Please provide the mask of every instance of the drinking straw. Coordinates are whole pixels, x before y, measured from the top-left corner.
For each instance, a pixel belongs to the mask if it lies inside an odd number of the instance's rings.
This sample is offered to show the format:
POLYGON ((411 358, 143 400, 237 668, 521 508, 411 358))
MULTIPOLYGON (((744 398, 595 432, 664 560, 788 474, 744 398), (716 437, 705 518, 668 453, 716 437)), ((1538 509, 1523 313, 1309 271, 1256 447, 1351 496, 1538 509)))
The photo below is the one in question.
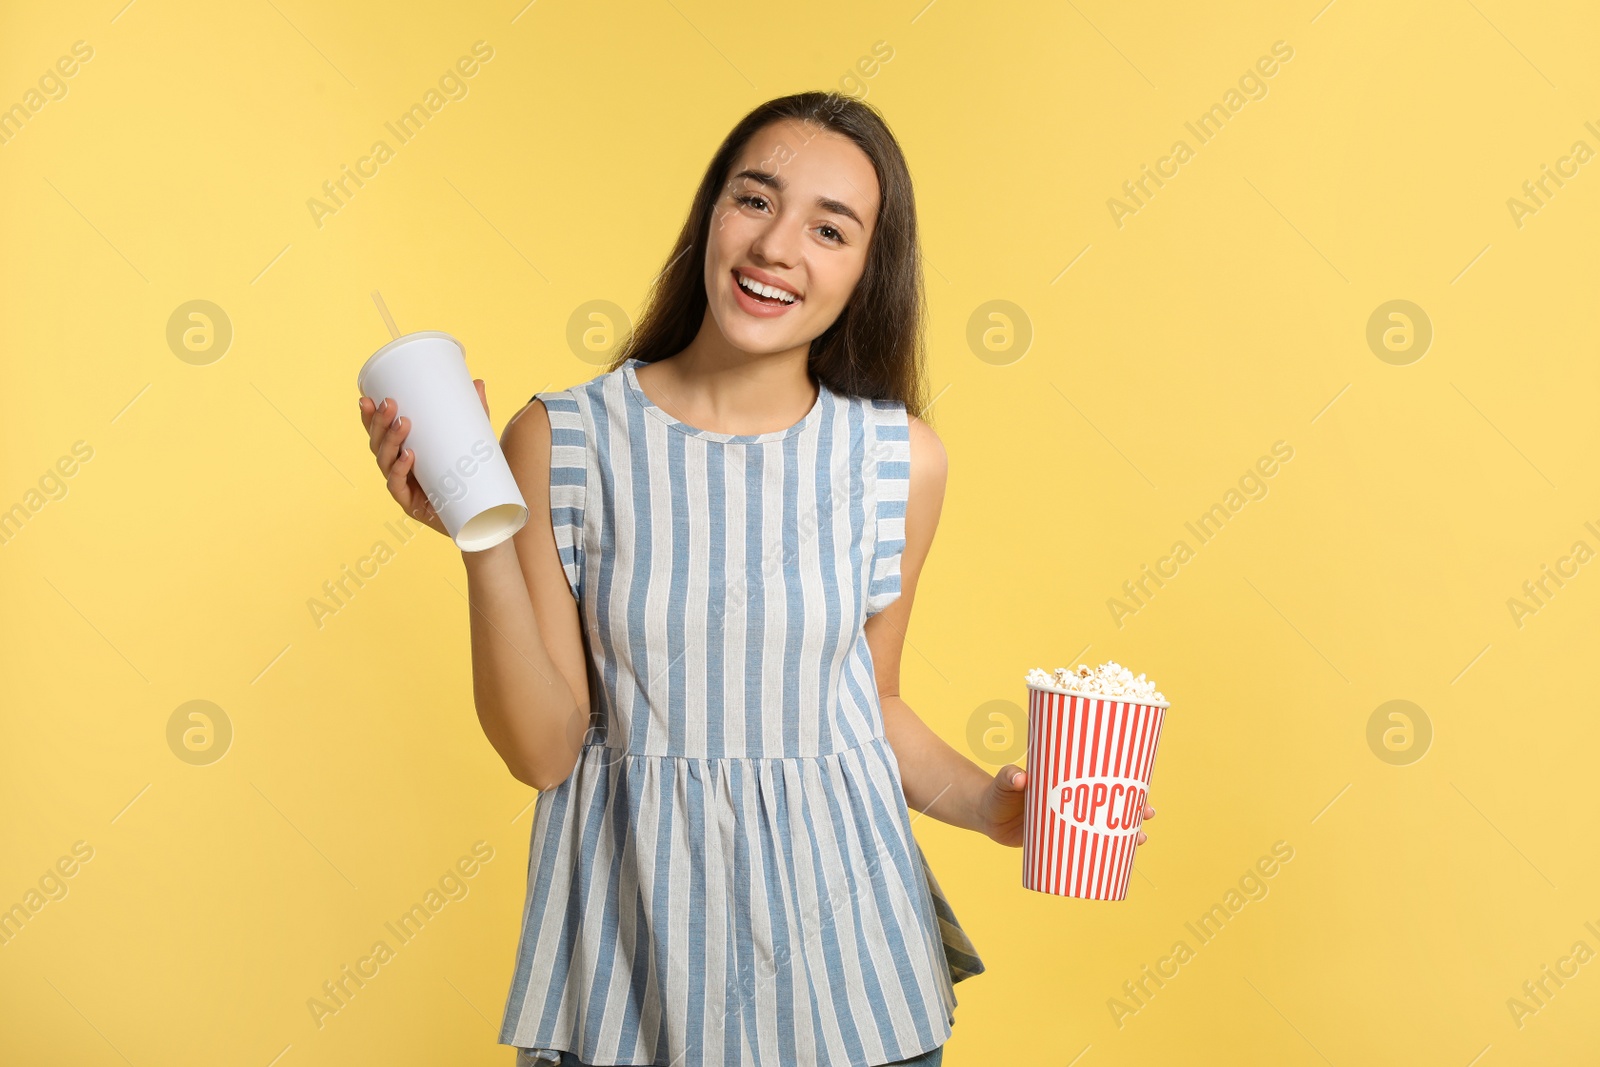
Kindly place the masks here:
POLYGON ((375 290, 370 294, 376 306, 393 339, 398 339, 401 334, 379 291, 375 290))

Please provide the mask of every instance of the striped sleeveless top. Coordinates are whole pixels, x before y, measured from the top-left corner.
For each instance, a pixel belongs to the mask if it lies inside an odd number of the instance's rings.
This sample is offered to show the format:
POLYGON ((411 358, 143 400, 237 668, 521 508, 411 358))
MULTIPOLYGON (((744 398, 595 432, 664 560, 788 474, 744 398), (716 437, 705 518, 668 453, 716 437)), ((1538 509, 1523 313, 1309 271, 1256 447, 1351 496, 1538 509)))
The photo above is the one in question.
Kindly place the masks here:
POLYGON ((823 386, 810 413, 786 430, 733 436, 688 426, 648 400, 631 361, 584 384, 540 395, 552 426, 551 515, 561 562, 578 607, 587 653, 593 718, 571 776, 536 799, 522 928, 499 1040, 526 1050, 568 1050, 587 1063, 702 1067, 884 1064, 939 1047, 953 1031, 954 982, 983 969, 976 957, 945 949, 946 940, 970 950, 913 837, 896 760, 886 738, 864 621, 898 597, 911 455, 906 412, 899 403, 846 396, 823 386))

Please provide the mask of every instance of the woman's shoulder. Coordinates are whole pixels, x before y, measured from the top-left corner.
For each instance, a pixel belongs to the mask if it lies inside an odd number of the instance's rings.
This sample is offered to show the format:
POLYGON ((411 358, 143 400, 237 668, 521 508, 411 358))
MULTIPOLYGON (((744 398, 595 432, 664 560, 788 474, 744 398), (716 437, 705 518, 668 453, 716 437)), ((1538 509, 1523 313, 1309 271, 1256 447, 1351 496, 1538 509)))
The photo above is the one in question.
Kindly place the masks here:
POLYGON ((939 440, 936 433, 927 421, 910 412, 904 402, 891 398, 876 398, 840 393, 835 393, 846 402, 854 405, 863 411, 867 419, 873 426, 879 439, 896 439, 915 442, 926 448, 930 444, 939 448, 939 440))
POLYGON ((859 402, 867 413, 873 431, 870 440, 871 460, 876 463, 879 479, 912 482, 912 491, 942 490, 948 470, 948 455, 940 437, 928 421, 908 411, 904 403, 897 400, 860 398, 859 402))
POLYGON ((543 401, 548 409, 552 400, 561 406, 583 403, 593 406, 604 403, 608 394, 615 395, 623 383, 621 379, 629 362, 625 361, 613 368, 603 369, 587 380, 559 389, 546 388, 537 392, 530 398, 529 404, 536 400, 543 401))
POLYGON ((947 479, 948 467, 948 456, 942 441, 929 423, 916 416, 908 416, 909 453, 911 492, 913 496, 923 493, 931 493, 941 496, 947 479))
POLYGON ((908 436, 913 452, 921 451, 944 456, 944 447, 942 441, 932 425, 922 417, 908 413, 905 417, 908 431, 908 436))
POLYGON ((502 445, 523 452, 544 453, 553 447, 558 455, 563 447, 584 450, 592 426, 597 424, 596 416, 605 408, 608 397, 617 396, 622 384, 623 365, 603 370, 587 380, 564 388, 546 388, 535 392, 509 420, 502 434, 502 445))

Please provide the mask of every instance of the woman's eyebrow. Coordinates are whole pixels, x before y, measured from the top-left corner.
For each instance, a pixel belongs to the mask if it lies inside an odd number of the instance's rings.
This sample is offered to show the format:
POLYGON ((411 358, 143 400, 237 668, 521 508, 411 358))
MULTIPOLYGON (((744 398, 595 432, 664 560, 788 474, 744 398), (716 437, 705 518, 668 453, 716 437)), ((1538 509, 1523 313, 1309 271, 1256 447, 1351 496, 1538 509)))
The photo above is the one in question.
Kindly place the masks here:
MULTIPOLYGON (((745 169, 735 174, 733 179, 747 178, 764 186, 770 187, 780 192, 784 191, 787 183, 777 174, 751 169, 745 169)), ((850 218, 864 230, 864 223, 856 212, 845 203, 826 196, 818 196, 816 202, 823 210, 850 218)))

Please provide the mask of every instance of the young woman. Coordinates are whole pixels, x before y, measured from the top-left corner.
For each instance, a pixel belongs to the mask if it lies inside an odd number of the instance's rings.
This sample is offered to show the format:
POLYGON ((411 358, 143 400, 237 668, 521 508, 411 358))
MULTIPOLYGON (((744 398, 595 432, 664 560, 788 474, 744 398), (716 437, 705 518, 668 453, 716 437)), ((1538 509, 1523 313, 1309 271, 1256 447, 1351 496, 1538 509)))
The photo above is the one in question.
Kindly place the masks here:
MULTIPOLYGON (((533 821, 526 910, 500 1041, 517 1047, 519 1064, 785 1067, 939 1063, 953 1024, 954 982, 984 969, 925 865, 908 808, 1019 847, 1026 773, 1009 764, 992 777, 933 734, 898 694, 901 655, 920 569, 929 551, 945 491, 946 455, 923 420, 923 303, 915 204, 904 155, 875 109, 835 94, 807 93, 766 102, 739 122, 712 159, 646 311, 607 372, 578 387, 538 395, 507 425, 501 444, 527 501, 550 503, 507 543, 467 554, 476 709, 485 733, 515 777, 541 791, 533 821)), ((412 472, 405 417, 361 401, 373 451, 398 503, 443 532, 412 472)))

